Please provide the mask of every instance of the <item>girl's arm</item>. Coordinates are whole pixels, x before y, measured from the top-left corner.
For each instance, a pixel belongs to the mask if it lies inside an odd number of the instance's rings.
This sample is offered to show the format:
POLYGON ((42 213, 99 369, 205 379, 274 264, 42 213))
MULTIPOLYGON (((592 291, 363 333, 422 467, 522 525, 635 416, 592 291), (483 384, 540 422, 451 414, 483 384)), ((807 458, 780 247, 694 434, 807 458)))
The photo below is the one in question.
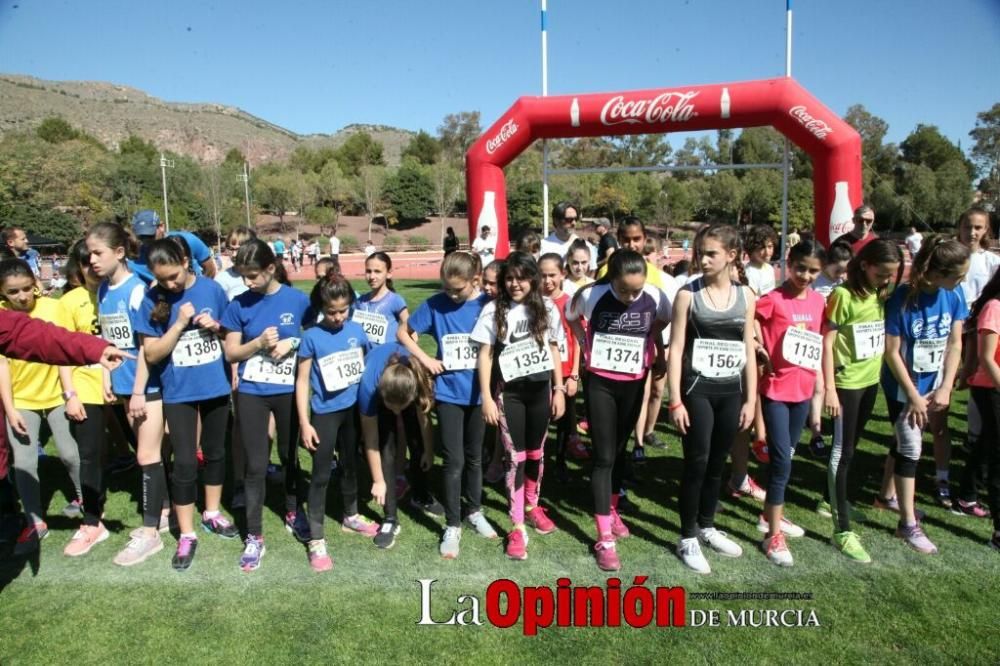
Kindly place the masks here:
POLYGON ((665 348, 663 342, 663 331, 666 327, 667 323, 658 319, 652 323, 650 334, 654 344, 655 356, 652 367, 652 371, 654 379, 658 380, 663 377, 666 372, 666 361, 665 348))
POLYGON ((838 331, 828 320, 824 325, 822 363, 822 372, 824 388, 824 408, 829 417, 836 419, 840 414, 840 403, 835 384, 835 370, 834 347, 838 331))
POLYGON ((63 391, 64 395, 72 394, 66 401, 66 414, 69 419, 76 422, 83 422, 86 418, 86 414, 82 402, 76 393, 72 377, 73 368, 61 365, 58 369, 59 378, 63 391))
POLYGON ((131 394, 128 404, 128 409, 129 415, 135 419, 144 417, 146 414, 146 388, 150 375, 148 364, 140 345, 140 353, 138 354, 135 377, 131 394))
POLYGON ((416 334, 410 327, 408 322, 401 322, 397 331, 397 340, 401 344, 409 351, 411 355, 418 359, 425 368, 433 375, 438 375, 445 371, 443 363, 436 359, 431 357, 418 346, 416 339, 416 334))
POLYGON ((691 302, 691 292, 687 290, 682 290, 677 293, 674 304, 670 344, 668 352, 669 356, 667 370, 669 393, 671 402, 668 406, 671 420, 681 433, 685 435, 690 424, 689 418, 681 398, 681 391, 682 365, 688 315, 691 302))
POLYGON ((907 396, 907 407, 906 414, 910 422, 917 427, 923 428, 927 421, 927 400, 920 395, 910 377, 909 372, 900 353, 901 345, 901 337, 885 333, 885 348, 884 359, 897 382, 907 396))
MULTIPOLYGON (((980 361, 993 383, 995 389, 1000 389, 1000 366, 996 361, 996 353, 998 342, 998 334, 992 331, 984 330, 980 332, 978 339, 978 354, 980 361)), ((8 409, 8 419, 11 412, 8 409)), ((5 397, 5 407, 7 405, 5 397)))
POLYGON ((947 409, 950 403, 951 394, 962 356, 963 345, 962 343, 963 321, 958 321, 953 323, 947 344, 944 361, 942 381, 939 387, 931 395, 929 409, 936 411, 947 409))
POLYGON ((564 383, 567 387, 567 397, 571 398, 576 396, 580 385, 579 379, 580 373, 580 365, 581 347, 574 335, 565 342, 573 349, 574 358, 571 370, 571 377, 564 379, 564 383))
POLYGON ((27 425, 20 413, 15 407, 13 398, 12 383, 8 361, 5 357, 0 356, 0 396, 7 419, 13 431, 16 433, 24 436, 28 435, 27 425))
POLYGON ((404 306, 397 314, 398 327, 402 327, 404 325, 408 324, 409 316, 408 308, 404 306))
POLYGON ((273 348, 278 342, 278 334, 277 327, 273 326, 266 328, 261 334, 245 343, 241 343, 243 335, 241 331, 226 331, 223 345, 226 361, 236 363, 246 360, 258 352, 273 348))
POLYGON ((141 334, 142 346, 148 363, 157 364, 171 354, 181 335, 195 315, 194 306, 188 301, 179 308, 177 318, 173 325, 160 337, 154 337, 141 334))
POLYGON ((562 375, 562 366, 559 360, 559 351, 558 342, 554 340, 550 340, 549 345, 549 350, 550 356, 553 360, 552 381, 553 392, 551 402, 551 414, 552 420, 557 420, 561 418, 565 410, 566 388, 562 375))
POLYGON ((743 286, 747 303, 744 328, 744 338, 746 358, 746 365, 744 369, 746 392, 745 399, 740 414, 740 430, 744 430, 750 427, 754 420, 756 412, 757 392, 757 372, 755 330, 754 324, 756 299, 752 290, 743 286))
POLYGON ((498 409, 490 393, 493 358, 493 346, 485 343, 481 343, 477 363, 477 374, 479 382, 482 401, 482 415, 485 422, 490 425, 498 425, 499 416, 498 409))
POLYGON ((421 433, 422 440, 424 447, 423 454, 420 463, 422 470, 429 471, 433 465, 434 455, 434 441, 432 424, 429 415, 418 409, 416 411, 421 433))
POLYGON ((361 414, 360 419, 362 435, 364 443, 366 458, 372 479, 372 487, 371 492, 378 505, 385 506, 386 483, 382 473, 381 456, 378 441, 378 417, 361 414))
POLYGON ((295 396, 297 412, 299 418, 302 443, 309 451, 315 451, 320 440, 310 420, 309 408, 310 396, 310 376, 312 364, 312 358, 305 358, 299 357, 295 391, 295 396))

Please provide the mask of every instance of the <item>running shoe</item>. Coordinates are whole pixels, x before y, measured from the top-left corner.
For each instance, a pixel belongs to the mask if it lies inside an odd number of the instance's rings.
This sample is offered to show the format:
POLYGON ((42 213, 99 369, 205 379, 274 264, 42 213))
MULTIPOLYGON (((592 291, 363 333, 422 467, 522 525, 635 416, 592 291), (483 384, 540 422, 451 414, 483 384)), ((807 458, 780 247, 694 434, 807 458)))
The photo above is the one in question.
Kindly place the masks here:
POLYGON ((742 556, 742 548, 725 533, 714 528, 706 528, 699 531, 699 540, 723 556, 735 558, 742 556))
POLYGON ((937 547, 927 538, 919 523, 908 525, 898 524, 895 532, 895 536, 904 540, 910 547, 919 552, 925 554, 936 554, 938 551, 937 547))
POLYGON ((239 564, 242 571, 248 572, 258 569, 266 550, 262 536, 249 534, 245 540, 245 546, 240 558, 239 564))
POLYGON ((31 524, 23 528, 16 541, 13 553, 16 556, 23 556, 35 552, 39 549, 41 540, 45 539, 50 534, 46 523, 42 522, 32 522, 31 524))
POLYGON ((307 519, 303 511, 296 511, 286 513, 284 520, 286 530, 296 538, 302 544, 308 543, 311 539, 311 530, 307 519))
POLYGON ((579 421, 577 425, 577 432, 582 435, 586 435, 589 431, 589 422, 585 419, 579 421))
POLYGON ((169 532, 172 528, 177 527, 176 519, 172 512, 162 513, 161 513, 158 525, 158 532, 162 534, 169 532))
POLYGON ((208 517, 203 513, 201 524, 204 530, 226 539, 232 539, 239 536, 239 530, 233 523, 220 513, 212 517, 208 517))
POLYGON ((82 501, 78 499, 74 499, 67 504, 62 510, 62 514, 68 518, 75 519, 83 517, 83 508, 82 501))
POLYGON ((466 522, 474 528, 479 535, 485 538, 492 539, 498 538, 498 534, 485 517, 481 510, 470 514, 466 518, 466 522))
MULTIPOLYGON (((804 529, 795 524, 786 517, 782 516, 781 521, 781 532, 785 537, 798 538, 803 537, 805 533, 804 529)), ((767 534, 770 530, 770 526, 764 515, 760 514, 757 526, 758 531, 767 534)))
MULTIPOLYGON (((620 570, 621 566, 620 560, 617 554, 614 539, 606 538, 598 542, 594 548, 596 561, 599 568, 603 571, 616 571, 620 570)), ((606 535, 608 537, 612 536, 606 535)))
MULTIPOLYGON (((898 497, 894 496, 891 498, 885 499, 878 495, 876 495, 873 501, 874 508, 881 510, 887 510, 899 514, 900 512, 898 497)), ((925 518, 926 513, 918 508, 914 509, 916 519, 919 522, 925 518)), ((853 514, 851 519, 854 520, 853 514)))
POLYGON ((401 528, 396 519, 385 519, 381 525, 378 532, 373 538, 373 542, 375 546, 381 549, 391 549, 395 544, 395 538, 400 532, 401 528))
POLYGON ((866 564, 872 561, 870 556, 863 547, 856 533, 850 531, 834 533, 831 539, 831 543, 842 553, 850 559, 856 562, 866 564))
POLYGON ((786 544, 784 533, 779 533, 771 537, 765 537, 762 543, 762 547, 768 559, 773 563, 779 566, 789 567, 793 566, 793 558, 786 544))
POLYGON ((449 526, 445 529, 440 546, 440 552, 442 558, 449 559, 455 559, 459 554, 459 547, 461 536, 461 528, 449 526))
POLYGON ((762 488, 755 482, 751 476, 747 475, 739 488, 734 488, 730 479, 727 485, 730 492, 733 498, 747 497, 759 502, 764 502, 766 498, 766 490, 762 488))
POLYGON ((198 545, 198 539, 195 537, 181 536, 178 542, 176 552, 172 559, 172 566, 177 571, 186 571, 191 567, 198 545))
POLYGON ((572 434, 567 437, 565 446, 567 454, 571 457, 577 460, 588 460, 591 458, 591 454, 589 450, 577 434, 572 434))
POLYGON ((140 527, 136 532, 132 532, 130 540, 126 547, 115 556, 113 563, 119 566, 129 567, 141 563, 156 553, 160 552, 164 546, 158 532, 148 538, 140 527))
POLYGON ((644 447, 648 447, 660 449, 666 449, 668 446, 667 440, 658 438, 655 432, 649 432, 643 438, 643 443, 644 447))
POLYGON ((616 540, 629 537, 631 533, 628 527, 622 520, 617 510, 612 506, 611 513, 611 530, 612 534, 616 540))
POLYGON ((990 511, 976 501, 969 502, 959 499, 956 504, 956 508, 959 513, 970 516, 982 518, 986 518, 990 517, 990 511))
POLYGON ((953 502, 951 496, 949 483, 946 481, 939 481, 936 485, 934 493, 934 498, 937 504, 944 508, 951 510, 953 507, 953 502))
POLYGON ((373 538, 378 531, 378 524, 359 514, 344 518, 341 525, 342 532, 357 534, 373 538))
POLYGON ((505 472, 502 458, 491 460, 484 477, 486 482, 489 484, 495 484, 502 480, 505 472))
POLYGON ((333 561, 327 551, 325 540, 311 542, 308 546, 308 557, 311 568, 317 573, 329 571, 333 568, 333 561))
POLYGON ((751 444, 751 451, 756 459, 763 464, 769 464, 770 460, 768 446, 766 440, 758 439, 751 444))
POLYGON ((809 445, 809 451, 813 458, 820 460, 824 460, 828 458, 830 453, 830 449, 824 438, 821 434, 815 434, 811 439, 809 445))
POLYGON ((405 475, 398 475, 395 480, 395 488, 397 501, 401 500, 410 490, 410 485, 405 475))
POLYGON ((505 551, 507 557, 516 560, 527 560, 527 537, 523 528, 515 528, 509 534, 507 538, 507 543, 505 551))
POLYGON ((644 448, 640 446, 636 446, 633 451, 633 462, 640 464, 646 462, 646 457, 645 453, 644 448))
POLYGON ((692 570, 700 574, 710 574, 711 570, 709 565, 702 552, 698 538, 682 538, 678 544, 677 553, 683 563, 692 570))
POLYGON ((68 544, 64 548, 64 555, 71 557, 78 557, 87 554, 95 545, 108 539, 110 534, 103 524, 99 523, 96 525, 83 525, 76 531, 68 544))
POLYGON ((525 512, 526 523, 532 526, 538 533, 543 535, 552 533, 557 530, 557 527, 551 519, 547 516, 544 508, 539 505, 525 512))
POLYGON ((203 450, 200 447, 196 449, 196 458, 197 464, 199 469, 203 469, 205 467, 206 463, 203 450))
POLYGON ((137 460, 134 454, 116 456, 108 465, 107 472, 110 475, 118 475, 129 471, 137 466, 137 460))
POLYGON ((410 506, 415 509, 420 511, 425 515, 431 518, 439 518, 444 516, 444 508, 439 501, 430 494, 427 499, 419 499, 413 495, 410 500, 410 506))

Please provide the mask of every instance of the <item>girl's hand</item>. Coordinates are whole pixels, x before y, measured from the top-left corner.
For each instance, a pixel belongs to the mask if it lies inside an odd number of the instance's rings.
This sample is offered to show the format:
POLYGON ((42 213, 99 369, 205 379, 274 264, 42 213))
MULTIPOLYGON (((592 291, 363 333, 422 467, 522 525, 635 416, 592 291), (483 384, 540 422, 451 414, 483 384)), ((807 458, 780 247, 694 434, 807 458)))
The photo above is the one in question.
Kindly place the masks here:
POLYGON ((441 374, 446 370, 444 364, 438 359, 429 358, 422 362, 433 377, 441 374))
POLYGON ((320 442, 318 435, 314 427, 310 424, 304 424, 301 428, 301 437, 303 445, 306 449, 312 452, 315 452, 320 442))
POLYGON ((200 327, 214 332, 218 332, 220 328, 220 324, 207 313, 203 312, 195 316, 193 320, 196 325, 200 327))
POLYGON ((763 346, 758 346, 756 352, 757 360, 761 371, 769 375, 773 375, 774 371, 770 356, 763 346))
POLYGON ((824 404, 824 410, 828 416, 835 419, 840 416, 841 408, 839 398, 834 387, 830 387, 825 391, 824 404))
POLYGON ((670 409, 670 418, 672 423, 679 431, 683 435, 687 434, 688 429, 690 426, 690 421, 685 405, 681 404, 670 409))
POLYGON ((567 389, 567 393, 566 394, 568 398, 575 397, 578 391, 579 387, 579 382, 575 379, 570 378, 565 381, 565 385, 567 389))
POLYGON ((552 396, 551 403, 551 417, 553 421, 559 420, 562 416, 565 410, 565 399, 562 391, 555 391, 552 396))
POLYGON ((292 349, 292 339, 288 338, 280 341, 275 344, 270 354, 272 359, 276 360, 283 359, 291 353, 292 349))
POLYGON ((910 424, 921 429, 926 426, 928 418, 928 400, 923 396, 917 396, 910 399, 908 403, 905 415, 910 424))
POLYGON ((951 389, 941 386, 930 394, 930 401, 927 408, 931 411, 947 411, 950 405, 951 389))
POLYGON ((421 457, 420 463, 420 467, 424 472, 428 471, 432 468, 434 459, 434 454, 433 450, 425 450, 421 457))
POLYGON ((374 480, 371 489, 371 493, 376 502, 381 506, 385 506, 386 484, 384 481, 378 482, 374 480))
POLYGON ((146 403, 146 399, 145 395, 132 395, 129 400, 128 407, 128 412, 131 417, 136 420, 144 418, 147 416, 146 403))
POLYGON ((102 352, 99 362, 104 368, 110 371, 117 369, 123 363, 125 359, 136 359, 134 355, 125 352, 112 345, 108 345, 102 352))
POLYGON ((186 328, 190 324, 196 313, 194 306, 191 302, 186 302, 179 307, 176 321, 186 328))
POLYGON ((262 350, 271 351, 275 348, 279 341, 277 327, 272 326, 266 328, 257 339, 262 350))
POLYGON ((496 403, 491 399, 484 396, 481 410, 483 418, 486 424, 495 426, 498 425, 499 417, 499 412, 496 403))
POLYGON ((81 401, 78 396, 73 396, 66 401, 66 416, 71 420, 75 422, 82 422, 86 420, 86 412, 81 401))
POLYGON ((27 424, 20 412, 16 410, 8 411, 6 415, 8 422, 15 433, 24 436, 29 436, 27 424))
POLYGON ((749 400, 743 404, 740 411, 739 426, 739 430, 742 431, 747 430, 753 423, 755 416, 755 404, 753 400, 749 400))
POLYGON ((106 403, 113 403, 116 401, 116 397, 113 391, 113 388, 110 382, 110 376, 105 375, 103 383, 103 398, 106 403))

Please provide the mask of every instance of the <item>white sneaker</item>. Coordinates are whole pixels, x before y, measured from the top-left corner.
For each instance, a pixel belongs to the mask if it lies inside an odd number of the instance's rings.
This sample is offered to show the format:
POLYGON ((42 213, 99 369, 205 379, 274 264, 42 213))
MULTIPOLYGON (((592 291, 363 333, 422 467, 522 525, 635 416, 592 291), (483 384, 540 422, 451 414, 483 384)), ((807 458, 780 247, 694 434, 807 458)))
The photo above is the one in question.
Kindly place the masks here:
POLYGON ((440 546, 440 553, 443 558, 448 559, 456 559, 459 553, 459 545, 461 537, 461 528, 448 526, 445 530, 440 546))
POLYGON ((697 538, 686 538, 680 540, 677 549, 677 554, 685 565, 696 572, 702 574, 710 574, 711 570, 707 561, 703 555, 697 538))
POLYGON ((498 538, 498 534, 485 517, 480 510, 467 516, 466 520, 476 531, 479 535, 485 538, 492 539, 498 538))
MULTIPOLYGON (((803 537, 805 533, 804 529, 794 523, 783 516, 781 520, 781 531, 786 537, 797 538, 803 537)), ((766 534, 771 530, 768 522, 761 513, 757 526, 759 532, 766 534)))
POLYGON ((714 528, 700 529, 699 536, 700 541, 704 543, 723 556, 736 558, 742 556, 742 548, 734 541, 729 538, 725 533, 714 528))

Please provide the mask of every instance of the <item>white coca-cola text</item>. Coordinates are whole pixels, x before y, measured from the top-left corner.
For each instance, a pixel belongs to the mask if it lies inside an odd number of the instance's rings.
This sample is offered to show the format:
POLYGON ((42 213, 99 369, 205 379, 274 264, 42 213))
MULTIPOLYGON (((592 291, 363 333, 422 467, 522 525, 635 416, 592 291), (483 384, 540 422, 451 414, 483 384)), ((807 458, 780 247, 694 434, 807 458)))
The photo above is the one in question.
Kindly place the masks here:
POLYGON ((502 125, 498 133, 493 137, 487 140, 486 147, 487 153, 492 154, 509 138, 517 132, 518 126, 512 118, 502 125))
POLYGON ((819 139, 824 140, 828 135, 834 131, 826 122, 809 114, 803 105, 793 106, 788 113, 799 122, 810 132, 819 139))
POLYGON ((691 101, 699 94, 698 90, 686 92, 664 92, 651 99, 627 100, 621 95, 610 98, 603 107, 600 116, 601 123, 608 126, 626 123, 631 124, 645 123, 650 124, 687 121, 698 115, 691 101))

